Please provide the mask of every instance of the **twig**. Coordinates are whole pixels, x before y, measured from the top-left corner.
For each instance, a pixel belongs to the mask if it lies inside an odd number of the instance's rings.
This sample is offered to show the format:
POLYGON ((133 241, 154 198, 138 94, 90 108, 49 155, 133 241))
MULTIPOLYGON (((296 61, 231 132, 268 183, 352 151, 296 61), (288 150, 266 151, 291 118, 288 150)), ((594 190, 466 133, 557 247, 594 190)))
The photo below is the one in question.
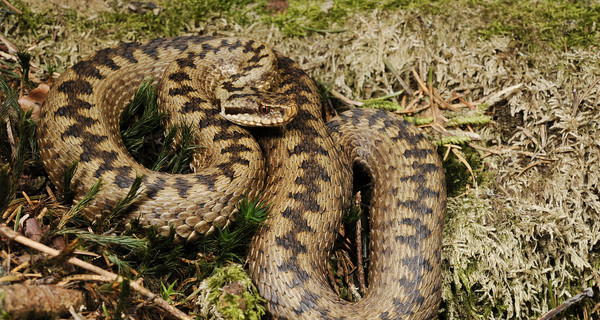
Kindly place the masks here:
POLYGON ((394 111, 398 114, 404 114, 413 113, 417 113, 426 109, 430 107, 430 105, 429 104, 416 108, 417 109, 412 109, 402 110, 394 111))
POLYGON ((328 264, 327 270, 327 274, 330 282, 336 294, 339 295, 339 288, 336 281, 334 276, 332 270, 331 266, 328 264))
POLYGON ((73 306, 78 309, 83 305, 84 301, 83 293, 77 290, 64 288, 56 285, 46 285, 40 284, 34 285, 18 284, 0 285, 0 294, 3 298, 3 314, 7 313, 13 318, 18 319, 29 318, 28 315, 37 314, 43 314, 49 318, 56 318, 60 315, 67 313, 69 308, 73 306))
POLYGON ((593 87, 597 85, 600 81, 600 78, 598 78, 584 93, 579 99, 577 99, 577 95, 575 89, 573 89, 574 99, 574 103, 572 111, 572 116, 574 117, 576 114, 578 110, 579 105, 583 102, 583 100, 589 93, 593 87))
POLYGON ((580 293, 567 300, 538 319, 541 320, 548 320, 554 318, 558 314, 563 311, 567 308, 576 303, 587 297, 592 297, 594 293, 592 288, 586 288, 580 293))
MULTIPOLYGON (((7 226, 3 224, 0 224, 0 234, 12 240, 49 255, 55 257, 59 255, 60 251, 46 246, 23 236, 13 231, 7 226)), ((192 320, 192 318, 172 306, 167 302, 147 289, 143 287, 136 282, 130 282, 130 287, 142 295, 149 298, 158 306, 178 319, 192 320)), ((113 281, 119 283, 123 282, 123 277, 83 261, 77 258, 72 257, 67 260, 67 262, 84 269, 95 273, 107 278, 109 281, 113 281)))
POLYGON ((432 105, 434 101, 445 108, 449 109, 453 111, 457 111, 457 109, 453 107, 438 95, 436 91, 432 86, 430 90, 420 77, 414 68, 410 71, 412 71, 413 75, 417 81, 418 84, 421 89, 426 95, 430 96, 431 101, 432 105))
POLYGON ((22 14, 22 11, 12 5, 6 0, 2 0, 2 1, 5 5, 16 13, 20 15, 22 14))
POLYGON ((518 85, 511 86, 497 92, 493 93, 492 93, 473 103, 472 104, 472 105, 477 106, 482 104, 488 101, 490 105, 496 102, 496 99, 498 99, 502 96, 506 94, 510 93, 521 87, 524 84, 516 84, 518 85))
POLYGON ((452 151, 457 157, 467 168, 472 178, 475 189, 477 189, 478 188, 477 183, 475 178, 474 173, 469 163, 468 162, 460 153, 456 148, 452 148, 452 151))
POLYGON ((540 160, 530 164, 520 171, 517 176, 518 177, 520 176, 529 169, 541 164, 549 164, 552 162, 545 160, 540 160))
MULTIPOLYGON (((364 277, 365 275, 363 263, 362 250, 362 220, 360 214, 356 224, 356 243, 357 265, 357 275, 360 291, 361 293, 366 294, 366 285, 364 277)), ((355 201, 355 205, 360 208, 361 200, 361 195, 360 191, 356 193, 355 201)))
POLYGON ((332 95, 348 105, 358 106, 362 106, 364 103, 357 101, 350 100, 350 99, 344 96, 340 93, 335 90, 331 90, 332 95))
POLYGON ((476 107, 467 101, 465 100, 459 95, 453 92, 452 91, 452 95, 456 98, 462 103, 471 109, 476 109, 476 107))
POLYGON ((16 47, 9 41, 3 36, 0 33, 0 41, 1 41, 7 46, 9 54, 14 54, 18 51, 16 47))
POLYGON ((399 74, 395 69, 391 63, 384 57, 382 57, 382 60, 387 68, 389 69, 396 78, 408 95, 413 95, 413 94, 410 88, 402 79, 399 74))
POLYGON ((525 128, 519 126, 516 128, 520 130, 541 150, 544 154, 548 154, 547 153, 545 150, 543 145, 541 145, 533 135, 532 133, 531 133, 525 128))
POLYGON ((489 153, 500 155, 504 153, 506 152, 503 150, 493 149, 480 146, 473 143, 468 143, 469 146, 475 149, 489 153))

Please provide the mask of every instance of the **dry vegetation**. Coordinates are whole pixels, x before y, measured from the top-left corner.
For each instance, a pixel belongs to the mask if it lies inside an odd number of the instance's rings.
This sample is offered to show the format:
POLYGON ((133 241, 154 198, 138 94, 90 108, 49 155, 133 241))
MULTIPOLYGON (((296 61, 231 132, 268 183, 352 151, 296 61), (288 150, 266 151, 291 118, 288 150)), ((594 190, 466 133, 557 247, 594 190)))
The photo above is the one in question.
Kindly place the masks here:
MULTIPOLYGON (((412 91, 412 95, 405 94, 390 99, 401 106, 430 106, 427 93, 415 100, 424 90, 417 82, 418 77, 452 106, 450 111, 441 103, 417 115, 421 118, 434 118, 422 127, 439 144, 451 188, 443 242, 443 302, 440 316, 444 319, 526 319, 538 317, 590 286, 597 295, 580 302, 568 311, 567 318, 587 319, 600 317, 597 309, 600 256, 600 113, 600 56, 598 31, 594 29, 596 44, 560 48, 542 44, 521 43, 509 34, 489 34, 488 17, 476 8, 454 4, 441 15, 416 9, 369 10, 348 15, 343 24, 332 25, 330 29, 344 32, 308 32, 304 37, 286 36, 278 26, 259 20, 251 24, 239 24, 227 18, 211 16, 204 22, 190 22, 183 30, 188 33, 211 35, 249 35, 264 40, 300 63, 322 86, 351 100, 368 99, 388 95, 403 89, 401 79, 412 91), (473 121, 450 127, 443 119, 483 117, 493 120, 482 126, 473 121), (468 136, 470 141, 441 140, 448 137, 468 136)), ((135 40, 157 36, 112 29, 102 31, 63 25, 59 14, 51 25, 45 25, 34 35, 14 37, 3 27, 4 36, 23 50, 31 52, 35 65, 59 65, 59 71, 98 49, 126 40, 135 40)), ((94 1, 84 8, 75 7, 77 0, 65 3, 84 20, 112 8, 105 1, 94 1)), ((31 1, 29 8, 34 11, 57 10, 45 1, 31 1)), ((20 26, 11 29, 17 35, 20 26)))

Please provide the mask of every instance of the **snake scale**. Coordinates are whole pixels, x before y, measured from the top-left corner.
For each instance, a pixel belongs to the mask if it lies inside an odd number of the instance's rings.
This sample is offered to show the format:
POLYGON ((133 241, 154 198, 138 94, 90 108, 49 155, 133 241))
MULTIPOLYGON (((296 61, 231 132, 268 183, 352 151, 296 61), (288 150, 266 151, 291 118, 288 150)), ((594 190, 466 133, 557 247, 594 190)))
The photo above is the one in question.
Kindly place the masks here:
POLYGON ((344 112, 326 124, 322 119, 319 95, 313 82, 296 63, 257 40, 241 38, 186 37, 155 39, 144 43, 128 43, 99 51, 66 71, 54 84, 43 105, 38 134, 41 157, 52 182, 61 185, 66 168, 79 161, 73 182, 78 201, 100 177, 104 185, 85 211, 95 219, 101 218, 125 196, 136 176, 143 176, 143 191, 130 216, 167 231, 173 225, 178 236, 191 241, 226 225, 235 218, 237 203, 242 195, 258 197, 270 205, 271 217, 251 242, 248 258, 250 272, 274 319, 431 319, 436 317, 441 297, 441 235, 445 209, 445 192, 443 171, 434 148, 414 126, 384 111, 357 109, 344 112), (203 148, 194 158, 195 172, 186 176, 154 172, 136 163, 126 150, 119 134, 119 115, 145 78, 158 79, 160 104, 168 114, 167 126, 180 122, 194 123, 198 133, 195 142, 203 148), (327 260, 341 222, 342 209, 349 204, 352 181, 352 163, 361 164, 371 176, 373 192, 370 208, 370 248, 367 292, 361 301, 353 303, 342 300, 331 289, 326 276, 327 260), (251 132, 238 124, 252 127, 251 132))

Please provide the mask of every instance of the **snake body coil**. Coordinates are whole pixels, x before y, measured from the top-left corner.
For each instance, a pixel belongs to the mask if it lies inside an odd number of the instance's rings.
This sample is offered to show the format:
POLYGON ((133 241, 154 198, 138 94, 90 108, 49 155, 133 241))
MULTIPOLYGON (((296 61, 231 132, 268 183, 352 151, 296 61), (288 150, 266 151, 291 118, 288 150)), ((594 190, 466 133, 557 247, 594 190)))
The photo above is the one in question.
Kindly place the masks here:
POLYGON ((124 197, 136 176, 144 175, 144 190, 132 216, 167 230, 172 224, 180 237, 191 240, 227 224, 235 215, 235 206, 242 195, 257 196, 270 204, 271 217, 252 241, 248 257, 251 274, 274 317, 284 319, 430 319, 436 317, 441 291, 440 251, 445 198, 443 174, 437 154, 431 145, 413 126, 383 111, 357 109, 343 113, 326 125, 321 118, 319 96, 313 82, 294 62, 255 40, 239 38, 213 38, 182 37, 127 44, 100 51, 66 71, 54 85, 44 104, 38 132, 41 157, 53 183, 60 186, 66 168, 79 161, 73 184, 79 200, 100 177, 104 183, 102 189, 86 211, 99 219, 124 197), (119 118, 124 107, 144 78, 160 78, 159 100, 170 115, 170 123, 192 122, 199 127, 198 144, 205 148, 194 160, 198 172, 187 175, 173 175, 154 172, 134 162, 119 137, 119 118), (330 289, 326 275, 327 256, 332 247, 341 220, 342 210, 350 197, 351 167, 354 161, 365 167, 373 182, 371 209, 369 288, 362 301, 352 303, 342 300, 330 289), (255 129, 254 136, 231 121, 248 126, 280 126, 255 129))

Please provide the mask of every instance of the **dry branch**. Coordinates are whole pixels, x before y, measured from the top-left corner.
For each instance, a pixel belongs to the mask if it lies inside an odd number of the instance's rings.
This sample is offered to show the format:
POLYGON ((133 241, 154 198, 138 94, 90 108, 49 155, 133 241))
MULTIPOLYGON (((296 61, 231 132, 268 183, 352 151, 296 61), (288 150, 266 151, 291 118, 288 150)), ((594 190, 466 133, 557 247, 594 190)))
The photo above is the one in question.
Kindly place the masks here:
POLYGON ((572 305, 587 297, 592 297, 593 295, 593 289, 591 288, 586 288, 580 293, 567 300, 557 307, 551 310, 539 319, 540 320, 548 320, 553 318, 561 312, 563 311, 572 305))
POLYGON ((0 308, 9 314, 15 319, 19 319, 26 318, 32 315, 38 317, 42 316, 52 318, 68 313, 71 306, 75 309, 80 309, 84 302, 83 293, 77 290, 64 288, 56 285, 36 285, 14 284, 12 285, 0 286, 0 293, 4 298, 0 304, 0 308))
MULTIPOLYGON (((59 255, 60 251, 46 246, 40 243, 20 235, 4 224, 0 224, 0 235, 4 236, 12 240, 49 255, 55 257, 59 255)), ((131 288, 155 303, 161 308, 178 319, 192 320, 193 319, 169 304, 164 300, 136 282, 130 282, 131 288)), ((109 281, 120 283, 123 281, 123 277, 83 261, 77 258, 72 257, 67 260, 68 263, 72 264, 105 277, 109 281)))

